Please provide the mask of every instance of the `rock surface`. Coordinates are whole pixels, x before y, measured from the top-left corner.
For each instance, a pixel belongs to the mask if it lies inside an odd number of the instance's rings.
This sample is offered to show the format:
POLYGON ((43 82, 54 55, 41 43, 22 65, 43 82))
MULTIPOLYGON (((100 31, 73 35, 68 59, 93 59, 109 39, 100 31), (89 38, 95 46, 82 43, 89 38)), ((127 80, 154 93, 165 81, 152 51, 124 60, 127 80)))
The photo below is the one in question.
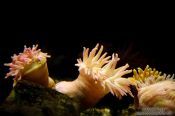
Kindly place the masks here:
POLYGON ((57 92, 54 90, 40 86, 40 85, 26 81, 19 81, 5 101, 0 105, 0 116, 14 115, 23 116, 79 116, 79 107, 78 102, 74 101, 76 100, 71 99, 65 95, 62 94, 57 92))

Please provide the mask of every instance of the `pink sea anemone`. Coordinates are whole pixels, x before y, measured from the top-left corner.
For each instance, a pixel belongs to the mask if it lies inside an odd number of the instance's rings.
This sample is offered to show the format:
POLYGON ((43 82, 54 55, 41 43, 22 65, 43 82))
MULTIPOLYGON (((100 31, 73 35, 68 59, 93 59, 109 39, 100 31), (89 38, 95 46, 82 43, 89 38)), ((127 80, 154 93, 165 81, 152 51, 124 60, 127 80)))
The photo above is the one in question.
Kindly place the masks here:
POLYGON ((83 54, 83 59, 77 59, 78 63, 74 65, 79 66, 79 75, 77 79, 73 81, 63 81, 56 84, 55 88, 57 91, 67 95, 72 98, 76 98, 81 102, 84 107, 89 107, 94 105, 103 97, 110 92, 114 95, 115 95, 119 98, 122 98, 122 96, 127 95, 128 92, 131 96, 132 94, 129 87, 130 86, 130 82, 127 78, 122 78, 122 76, 131 72, 131 70, 125 70, 130 66, 127 64, 116 69, 116 65, 119 60, 118 56, 117 54, 113 54, 111 59, 111 56, 107 56, 106 57, 107 53, 102 54, 103 50, 103 46, 102 45, 99 49, 99 44, 97 44, 92 50, 89 54, 89 48, 84 47, 83 54))
POLYGON ((28 49, 25 45, 24 48, 23 53, 19 53, 18 55, 14 54, 12 57, 12 62, 10 63, 6 63, 5 66, 9 66, 10 68, 9 67, 10 72, 6 74, 6 77, 4 78, 8 78, 9 76, 13 76, 14 78, 14 84, 15 86, 16 82, 22 79, 24 79, 39 83, 40 84, 46 86, 52 86, 50 85, 52 82, 52 84, 54 83, 52 79, 48 77, 48 73, 47 62, 46 62, 48 57, 51 57, 45 53, 41 52, 41 49, 37 49, 38 45, 33 45, 33 47, 31 48, 29 47, 28 49), (49 83, 50 80, 50 84, 49 83))
POLYGON ((139 106, 140 108, 149 107, 161 107, 169 109, 174 111, 175 109, 175 86, 174 75, 170 76, 170 75, 163 74, 155 69, 153 69, 148 66, 145 66, 147 67, 143 70, 140 68, 138 68, 138 70, 139 71, 133 70, 134 74, 132 78, 130 78, 131 82, 137 87, 138 91, 139 106))

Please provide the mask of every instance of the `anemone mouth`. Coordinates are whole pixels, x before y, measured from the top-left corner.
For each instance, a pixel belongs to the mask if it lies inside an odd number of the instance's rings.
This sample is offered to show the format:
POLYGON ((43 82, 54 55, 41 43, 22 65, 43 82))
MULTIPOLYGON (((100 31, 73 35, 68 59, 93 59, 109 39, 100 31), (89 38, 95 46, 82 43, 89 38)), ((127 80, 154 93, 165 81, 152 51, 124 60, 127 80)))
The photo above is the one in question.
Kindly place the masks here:
POLYGON ((30 72, 40 67, 46 62, 46 58, 50 56, 45 53, 41 52, 41 49, 37 49, 38 47, 38 45, 33 45, 32 49, 31 47, 27 48, 25 45, 24 48, 23 52, 18 54, 19 55, 14 54, 11 58, 12 58, 12 62, 11 63, 7 63, 3 65, 11 67, 8 69, 11 70, 7 73, 5 78, 8 78, 10 76, 14 76, 14 80, 18 81, 19 80, 21 79, 24 74, 25 72, 25 74, 30 72))
POLYGON ((40 68, 46 63, 46 58, 44 58, 40 61, 36 61, 25 66, 23 70, 22 69, 22 74, 25 75, 29 74, 27 73, 31 73, 31 72, 40 68))

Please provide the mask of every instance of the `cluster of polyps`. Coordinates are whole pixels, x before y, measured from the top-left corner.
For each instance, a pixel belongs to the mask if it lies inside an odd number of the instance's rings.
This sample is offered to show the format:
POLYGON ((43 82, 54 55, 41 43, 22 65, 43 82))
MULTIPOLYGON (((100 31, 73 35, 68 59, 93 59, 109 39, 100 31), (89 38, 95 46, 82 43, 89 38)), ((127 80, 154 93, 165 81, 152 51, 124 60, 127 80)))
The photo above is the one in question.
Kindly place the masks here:
POLYGON ((107 56, 107 53, 102 54, 103 50, 103 46, 102 45, 99 49, 99 44, 97 44, 93 50, 89 53, 89 48, 84 48, 83 55, 83 59, 77 59, 78 63, 74 64, 79 67, 79 75, 77 79, 73 81, 67 82, 68 81, 63 81, 56 84, 55 88, 57 91, 67 95, 70 97, 74 98, 78 98, 82 104, 86 107, 92 106, 96 104, 100 99, 110 92, 120 98, 128 93, 132 96, 132 94, 129 87, 130 86, 130 82, 127 78, 122 78, 122 76, 131 72, 131 70, 125 70, 130 66, 127 64, 116 69, 116 65, 119 60, 119 59, 117 54, 113 54, 111 59, 111 56, 107 56))
POLYGON ((138 94, 139 104, 140 108, 145 107, 162 107, 167 108, 173 111, 174 109, 175 111, 175 86, 174 75, 170 76, 170 75, 163 74, 155 69, 149 68, 149 66, 145 66, 147 67, 143 70, 140 68, 138 68, 138 71, 134 70, 133 69, 134 74, 132 78, 130 78, 131 83, 132 83, 136 86, 138 90, 138 94))
POLYGON ((14 78, 14 86, 19 80, 23 79, 28 80, 39 83, 40 84, 47 87, 53 87, 54 85, 54 81, 49 77, 47 65, 47 57, 51 57, 46 53, 42 53, 40 49, 37 49, 38 45, 33 45, 33 47, 31 48, 29 47, 28 49, 25 45, 23 52, 18 54, 19 55, 14 54, 12 57, 12 62, 10 63, 6 63, 5 66, 9 66, 10 68, 10 72, 6 74, 6 78, 10 77, 8 76, 13 76, 14 78))

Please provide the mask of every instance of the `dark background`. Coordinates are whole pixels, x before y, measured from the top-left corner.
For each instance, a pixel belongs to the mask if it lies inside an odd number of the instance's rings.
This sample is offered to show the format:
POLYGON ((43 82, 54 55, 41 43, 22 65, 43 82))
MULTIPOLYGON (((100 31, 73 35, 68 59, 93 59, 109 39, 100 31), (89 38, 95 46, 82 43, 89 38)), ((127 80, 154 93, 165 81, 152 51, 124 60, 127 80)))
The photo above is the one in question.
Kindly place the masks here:
POLYGON ((134 68, 139 67, 143 68, 148 64, 152 67, 154 67, 161 71, 169 74, 173 74, 175 69, 174 50, 174 40, 175 36, 174 31, 174 7, 169 3, 167 4, 163 2, 141 3, 135 3, 132 5, 127 3, 121 4, 101 2, 97 4, 93 3, 80 4, 75 2, 71 3, 55 3, 38 4, 31 2, 31 6, 26 4, 22 5, 18 8, 17 6, 8 4, 7 9, 3 8, 1 13, 0 50, 0 62, 1 78, 3 78, 6 72, 8 72, 7 68, 4 68, 3 63, 11 61, 10 57, 15 53, 22 52, 24 45, 31 46, 34 44, 39 44, 39 48, 41 48, 43 52, 48 52, 52 57, 48 61, 50 75, 53 76, 63 78, 67 77, 76 78, 78 74, 77 67, 74 66, 77 58, 81 57, 82 47, 86 47, 93 48, 98 43, 105 45, 105 51, 109 52, 110 56, 114 52, 118 53, 121 60, 119 65, 122 65, 126 63, 130 63, 130 68, 134 68))

